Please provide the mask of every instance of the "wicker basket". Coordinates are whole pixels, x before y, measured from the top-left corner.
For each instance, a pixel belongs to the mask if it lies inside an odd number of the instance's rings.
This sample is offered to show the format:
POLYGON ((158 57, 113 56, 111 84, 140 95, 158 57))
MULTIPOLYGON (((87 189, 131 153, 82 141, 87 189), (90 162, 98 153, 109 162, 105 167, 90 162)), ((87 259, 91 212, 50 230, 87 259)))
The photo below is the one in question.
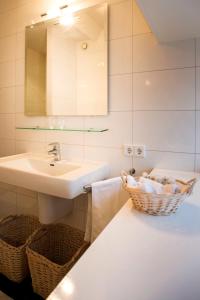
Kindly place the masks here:
POLYGON ((32 216, 18 215, 20 216, 9 216, 5 218, 0 221, 0 272, 12 281, 19 283, 29 274, 27 259, 26 256, 26 246, 32 235, 41 225, 36 217, 32 216))
MULTIPOLYGON (((133 202, 134 207, 138 210, 148 214, 150 215, 161 216, 166 216, 176 212, 179 207, 182 203, 192 192, 196 179, 191 179, 190 181, 186 182, 185 182, 178 180, 176 180, 184 185, 185 185, 184 192, 185 193, 169 194, 163 194, 147 193, 140 191, 136 190, 133 188, 127 185, 127 173, 123 172, 121 176, 122 180, 124 189, 128 192, 133 202)), ((135 177, 136 181, 139 179, 135 177)))
POLYGON ((27 253, 29 265, 30 270, 32 279, 32 283, 34 291, 41 296, 46 299, 53 290, 65 275, 72 267, 75 263, 88 247, 90 245, 84 241, 84 233, 79 230, 63 224, 53 224, 44 226, 38 231, 27 248, 27 253))

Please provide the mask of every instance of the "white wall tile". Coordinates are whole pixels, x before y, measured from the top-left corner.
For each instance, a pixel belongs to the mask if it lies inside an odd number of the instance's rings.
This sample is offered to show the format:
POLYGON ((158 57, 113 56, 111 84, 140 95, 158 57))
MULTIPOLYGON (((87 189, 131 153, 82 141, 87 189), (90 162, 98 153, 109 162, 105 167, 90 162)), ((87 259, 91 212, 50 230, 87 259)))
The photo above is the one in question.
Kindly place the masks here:
POLYGON ((135 1, 136 0, 133 0, 133 35, 136 35, 151 32, 151 30, 148 25, 141 11, 135 1))
MULTIPOLYGON (((69 117, 71 116, 67 116, 66 118, 65 116, 65 122, 64 124, 66 128, 76 128, 83 129, 84 127, 84 117, 80 117, 79 115, 79 117, 75 116, 69 117)), ((62 122, 62 117, 61 120, 62 122)))
POLYGON ((158 111, 160 112, 152 111, 138 111, 134 113, 133 138, 135 144, 142 144, 146 145, 148 150, 170 151, 178 152, 195 153, 195 112, 189 111, 158 111))
POLYGON ((0 114, 0 137, 6 139, 14 139, 15 137, 15 115, 13 114, 0 114))
POLYGON ((78 210, 76 210, 74 209, 71 214, 67 215, 67 216, 59 220, 59 222, 66 224, 79 229, 83 231, 85 230, 86 220, 86 216, 85 212, 78 210))
POLYGON ((17 33, 16 38, 16 59, 19 60, 25 58, 25 32, 23 31, 24 32, 17 33))
POLYGON ((12 9, 16 8, 18 4, 17 2, 19 1, 15 0, 1 0, 0 3, 0 13, 2 13, 12 9))
POLYGON ((16 187, 16 188, 15 190, 17 194, 22 194, 22 195, 34 198, 37 198, 37 193, 38 192, 34 191, 20 187, 16 187))
POLYGON ((114 39, 129 36, 133 35, 132 34, 132 21, 133 17, 132 10, 132 2, 131 0, 127 0, 119 3, 114 4, 110 6, 109 15, 109 37, 110 39, 114 39))
POLYGON ((0 88, 5 87, 14 86, 15 84, 15 63, 14 61, 10 61, 8 62, 0 63, 0 88))
POLYGON ((48 122, 47 118, 43 117, 30 117, 26 116, 22 113, 16 113, 16 126, 19 127, 37 127, 35 126, 45 127, 46 123, 48 122))
POLYGON ((109 69, 110 75, 124 74, 133 72, 132 71, 132 39, 131 37, 129 38, 124 38, 110 41, 109 54, 110 52, 109 61, 109 69))
POLYGON ((16 193, 14 192, 2 189, 0 189, 0 217, 4 217, 13 214, 11 215, 16 214, 16 193))
POLYGON ((74 199, 74 208, 77 209, 78 209, 85 212, 87 211, 88 197, 88 195, 87 194, 83 194, 79 196, 74 199))
POLYGON ((195 65, 195 45, 194 40, 189 40, 181 41, 170 43, 159 43, 156 39, 154 35, 150 33, 146 34, 133 36, 133 71, 136 72, 158 70, 176 68, 190 67, 195 65))
POLYGON ((24 85, 25 79, 25 60, 23 59, 19 59, 21 60, 16 60, 16 70, 15 77, 16 75, 15 79, 16 85, 24 85))
POLYGON ((196 114, 196 152, 199 153, 200 153, 200 111, 197 111, 196 114))
POLYGON ((119 75, 111 76, 109 79, 109 111, 131 111, 132 109, 132 74, 129 74, 125 75, 119 75))
POLYGON ((137 158, 133 158, 133 168, 135 168, 137 173, 135 174, 140 175, 141 175, 143 171, 151 171, 151 169, 156 168, 171 169, 176 170, 191 171, 189 172, 194 171, 194 154, 177 153, 167 152, 151 151, 147 151, 145 159, 137 158))
POLYGON ((45 131, 39 131, 23 130, 16 130, 16 140, 18 141, 22 140, 20 141, 26 141, 26 142, 30 141, 35 142, 41 142, 45 143, 46 139, 45 131))
POLYGON ((108 116, 100 117, 86 117, 85 124, 86 128, 108 128, 109 130, 105 132, 99 133, 85 133, 85 145, 101 146, 106 147, 116 147, 121 148, 122 144, 132 143, 132 112, 111 112, 108 116))
MULTIPOLYGON (((23 5, 31 2, 33 0, 15 0, 16 3, 17 1, 17 7, 23 6, 23 5)), ((48 0, 48 1, 49 1, 50 0, 48 0)))
POLYGON ((187 68, 185 69, 169 70, 161 71, 157 71, 138 73, 133 73, 133 106, 135 110, 195 110, 195 68, 187 68))
POLYGON ((24 153, 29 152, 47 152, 47 148, 45 143, 39 142, 22 141, 20 141, 16 140, 16 154, 24 153))
POLYGON ((200 38, 196 39, 196 65, 199 66, 200 66, 200 38))
POLYGON ((14 34, 15 32, 16 34, 16 10, 14 9, 2 14, 0 14, 0 37, 1 37, 14 34))
POLYGON ((51 132, 52 131, 47 131, 46 134, 46 141, 47 143, 58 142, 64 144, 79 145, 83 145, 84 143, 84 133, 80 132, 61 132, 57 131, 51 132))
POLYGON ((76 209, 73 213, 74 223, 73 221, 74 227, 75 227, 83 231, 85 231, 86 223, 86 216, 85 212, 78 210, 76 212, 76 209))
POLYGON ((1 182, 0 183, 0 189, 2 189, 15 192, 17 191, 17 187, 16 186, 1 182))
POLYGON ((78 145, 69 145, 61 144, 61 155, 62 159, 70 161, 76 160, 74 161, 82 161, 84 158, 84 146, 78 145))
POLYGON ((16 86, 15 89, 15 112, 18 113, 24 113, 24 85, 20 86, 16 86))
POLYGON ((196 70, 196 109, 199 110, 200 110, 200 67, 197 67, 196 70))
POLYGON ((17 194, 17 214, 24 214, 33 215, 37 216, 38 214, 38 202, 37 198, 28 196, 28 195, 21 194, 17 194))
MULTIPOLYGON (((84 143, 84 133, 76 131, 72 132, 65 131, 61 132, 57 131, 52 132, 47 130, 46 135, 46 142, 49 143, 57 141, 57 142, 65 144, 79 145, 83 145, 84 143)), ((48 119, 48 126, 50 127, 52 126, 58 128, 77 129, 84 129, 84 118, 82 117, 71 117, 65 116, 67 117, 56 117, 58 118, 50 117, 48 119)))
POLYGON ((15 139, 8 139, 4 138, 6 139, 1 138, 0 154, 1 157, 5 156, 14 155, 15 153, 15 139))
POLYGON ((198 154, 196 155, 195 164, 195 171, 199 173, 200 173, 200 154, 198 154))
POLYGON ((85 146, 85 159, 88 160, 93 160, 105 162, 109 162, 110 168, 110 177, 119 176, 120 176, 121 171, 124 170, 129 171, 132 167, 132 158, 130 157, 125 157, 123 154, 122 148, 120 149, 111 148, 97 147, 93 147, 85 146))
POLYGON ((12 36, 7 36, 3 38, 0 38, 0 47, 1 51, 0 52, 0 62, 6 62, 4 61, 14 60, 15 58, 15 35, 10 35, 12 36))
POLYGON ((15 113, 15 88, 13 87, 7 87, 9 88, 4 88, 0 89, 0 114, 5 113, 15 113))

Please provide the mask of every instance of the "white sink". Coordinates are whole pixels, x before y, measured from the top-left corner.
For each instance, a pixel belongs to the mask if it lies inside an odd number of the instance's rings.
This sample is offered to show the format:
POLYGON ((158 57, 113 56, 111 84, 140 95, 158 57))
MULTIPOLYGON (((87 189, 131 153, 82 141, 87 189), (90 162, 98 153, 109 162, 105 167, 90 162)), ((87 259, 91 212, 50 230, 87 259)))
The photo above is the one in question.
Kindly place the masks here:
POLYGON ((19 157, 19 158, 6 161, 7 162, 0 163, 0 166, 3 166, 9 168, 13 170, 13 169, 30 173, 37 173, 38 175, 59 176, 63 175, 67 173, 76 169, 80 168, 81 166, 80 164, 76 165, 69 163, 65 161, 59 161, 55 163, 53 163, 48 159, 49 160, 39 158, 19 157))
POLYGON ((2 182, 30 189, 38 192, 40 221, 43 223, 50 223, 61 217, 72 208, 72 202, 68 199, 72 199, 84 192, 83 187, 94 182, 107 178, 109 174, 109 168, 107 163, 86 161, 82 162, 70 162, 63 160, 53 163, 51 161, 47 155, 42 155, 30 153, 23 154, 15 155, 12 156, 0 158, 0 182, 2 182))
POLYGON ((93 162, 89 161, 85 162, 70 162, 63 160, 56 162, 52 165, 48 156, 29 153, 0 158, 0 181, 33 190, 43 193, 69 199, 73 199, 74 198, 83 192, 83 186, 91 183, 97 181, 107 178, 109 169, 107 164, 99 162, 93 162))

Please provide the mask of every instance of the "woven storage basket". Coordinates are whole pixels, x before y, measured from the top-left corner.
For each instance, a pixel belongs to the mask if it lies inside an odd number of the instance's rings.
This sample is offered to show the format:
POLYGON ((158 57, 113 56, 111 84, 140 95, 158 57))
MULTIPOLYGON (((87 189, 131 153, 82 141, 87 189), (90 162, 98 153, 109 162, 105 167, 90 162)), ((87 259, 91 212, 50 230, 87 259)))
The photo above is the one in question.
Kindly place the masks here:
POLYGON ((84 241, 84 233, 79 230, 63 224, 53 224, 44 226, 38 231, 27 248, 27 253, 29 265, 30 270, 32 279, 32 283, 34 291, 41 296, 46 299, 53 290, 65 275, 72 267, 75 263, 88 247, 90 245, 84 241))
MULTIPOLYGON (((184 185, 185 185, 184 192, 185 193, 169 194, 163 194, 147 193, 140 191, 136 190, 133 188, 127 185, 127 174, 126 172, 122 172, 121 176, 124 189, 128 192, 133 202, 134 207, 138 210, 151 215, 162 216, 171 215, 169 214, 175 213, 184 200, 192 193, 193 188, 196 181, 196 179, 191 179, 190 181, 186 182, 185 182, 178 180, 177 181, 184 185)), ((135 180, 137 181, 138 179, 136 176, 135 180)))
POLYGON ((0 221, 0 273, 4 274, 9 280, 20 283, 27 276, 29 272, 28 268, 28 264, 26 256, 26 246, 31 237, 36 230, 40 228, 40 223, 36 217, 32 216, 18 215, 20 216, 9 216, 5 218, 0 221))

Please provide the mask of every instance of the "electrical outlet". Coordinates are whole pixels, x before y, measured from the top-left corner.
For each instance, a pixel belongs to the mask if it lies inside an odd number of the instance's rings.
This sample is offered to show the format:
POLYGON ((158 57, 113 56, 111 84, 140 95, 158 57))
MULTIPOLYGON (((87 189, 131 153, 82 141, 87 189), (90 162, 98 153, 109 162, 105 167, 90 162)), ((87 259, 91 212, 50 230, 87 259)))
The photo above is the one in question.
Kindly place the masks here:
POLYGON ((146 154, 146 149, 145 145, 134 145, 134 156, 140 158, 145 158, 146 154))
POLYGON ((133 156, 134 150, 133 145, 127 144, 126 144, 124 146, 124 155, 127 156, 133 156))

